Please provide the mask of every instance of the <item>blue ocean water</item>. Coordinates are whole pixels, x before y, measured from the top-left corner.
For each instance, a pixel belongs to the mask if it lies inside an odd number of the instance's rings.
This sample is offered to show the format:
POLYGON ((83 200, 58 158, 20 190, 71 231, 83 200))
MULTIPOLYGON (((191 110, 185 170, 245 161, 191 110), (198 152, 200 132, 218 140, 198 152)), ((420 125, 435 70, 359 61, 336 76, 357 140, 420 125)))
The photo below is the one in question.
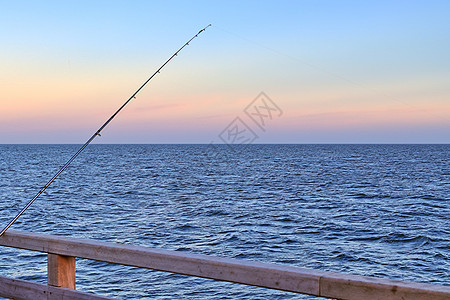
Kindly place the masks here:
MULTIPOLYGON (((90 145, 12 227, 17 229, 205 254, 355 274, 450 285, 450 145, 242 145, 231 148, 225 145, 90 145)), ((77 289, 123 299, 266 299, 305 299, 310 297, 296 294, 79 259, 77 263, 77 289)), ((0 224, 2 228, 19 211, 78 149, 79 145, 0 145, 0 224)), ((46 283, 46 254, 0 247, 0 275, 46 283)))

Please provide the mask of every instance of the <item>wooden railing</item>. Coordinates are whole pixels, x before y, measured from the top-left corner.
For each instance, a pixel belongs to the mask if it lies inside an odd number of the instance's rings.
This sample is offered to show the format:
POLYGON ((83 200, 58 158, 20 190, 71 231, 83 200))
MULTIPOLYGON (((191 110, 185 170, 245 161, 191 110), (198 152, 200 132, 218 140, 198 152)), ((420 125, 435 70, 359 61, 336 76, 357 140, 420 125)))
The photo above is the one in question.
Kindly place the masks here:
POLYGON ((328 272, 302 268, 216 257, 143 247, 33 233, 14 230, 10 230, 0 238, 0 246, 11 247, 48 253, 48 285, 25 281, 0 277, 0 296, 17 299, 107 299, 107 298, 75 290, 75 258, 81 258, 194 276, 261 287, 328 298, 349 299, 403 299, 450 300, 450 286, 436 285, 409 282, 328 272))

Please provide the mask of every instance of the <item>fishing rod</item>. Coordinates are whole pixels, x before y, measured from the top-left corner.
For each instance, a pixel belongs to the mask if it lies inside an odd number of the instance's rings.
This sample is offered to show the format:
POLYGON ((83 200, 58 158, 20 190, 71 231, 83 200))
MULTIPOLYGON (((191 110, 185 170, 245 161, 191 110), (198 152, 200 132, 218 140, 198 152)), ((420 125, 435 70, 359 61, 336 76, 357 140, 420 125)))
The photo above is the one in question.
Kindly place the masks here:
POLYGON ((135 99, 137 94, 146 86, 148 82, 162 70, 181 50, 185 47, 201 33, 211 26, 211 23, 209 25, 200 30, 198 33, 189 40, 180 48, 166 61, 139 87, 121 107, 99 128, 87 141, 67 162, 48 182, 36 195, 15 217, 0 233, 1 237, 9 228, 32 204, 50 185, 71 163, 97 136, 100 136, 101 131, 107 126, 126 105, 133 99, 135 99))

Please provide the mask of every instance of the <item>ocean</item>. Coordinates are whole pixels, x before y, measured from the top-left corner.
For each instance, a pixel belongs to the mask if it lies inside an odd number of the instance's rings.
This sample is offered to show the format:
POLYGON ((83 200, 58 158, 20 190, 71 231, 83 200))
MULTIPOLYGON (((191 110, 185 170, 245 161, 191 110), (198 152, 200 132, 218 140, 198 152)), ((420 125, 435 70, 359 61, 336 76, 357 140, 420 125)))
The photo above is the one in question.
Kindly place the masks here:
MULTIPOLYGON (((450 145, 234 145, 95 145, 89 146, 11 228, 22 230, 166 249, 354 274, 420 282, 450 285, 450 145)), ((125 299, 317 299, 297 294, 86 260, 77 259, 77 289, 102 295, 125 299)), ((80 145, 0 145, 0 227, 4 227, 78 149, 80 145)), ((0 247, 0 275, 46 283, 46 254, 0 247)))

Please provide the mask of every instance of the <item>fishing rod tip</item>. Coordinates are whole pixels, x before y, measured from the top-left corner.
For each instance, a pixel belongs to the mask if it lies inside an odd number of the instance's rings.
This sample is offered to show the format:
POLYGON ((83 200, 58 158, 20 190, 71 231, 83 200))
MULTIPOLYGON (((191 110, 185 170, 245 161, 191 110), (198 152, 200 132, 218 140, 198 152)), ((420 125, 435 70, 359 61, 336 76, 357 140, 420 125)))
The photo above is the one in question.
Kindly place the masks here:
POLYGON ((204 31, 209 27, 213 25, 211 24, 208 25, 199 31, 197 35, 204 31))

